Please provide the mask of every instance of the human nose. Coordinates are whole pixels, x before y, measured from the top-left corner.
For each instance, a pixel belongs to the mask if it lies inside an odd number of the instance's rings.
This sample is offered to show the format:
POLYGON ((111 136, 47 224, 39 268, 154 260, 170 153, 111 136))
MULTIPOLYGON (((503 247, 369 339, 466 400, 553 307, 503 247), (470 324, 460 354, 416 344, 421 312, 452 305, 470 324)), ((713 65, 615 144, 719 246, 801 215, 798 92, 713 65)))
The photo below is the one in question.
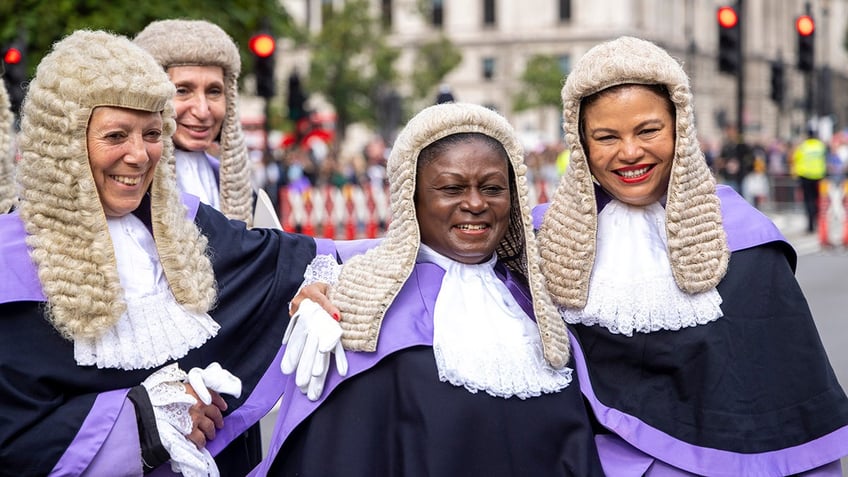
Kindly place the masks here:
POLYGON ((199 118, 204 118, 209 116, 211 110, 209 104, 209 102, 205 94, 201 93, 195 96, 192 106, 191 110, 194 115, 199 118))
POLYGON ((638 139, 639 138, 623 138, 620 154, 621 159, 625 161, 634 161, 642 157, 643 151, 642 146, 638 139))
POLYGON ((140 134, 136 135, 132 135, 127 143, 127 150, 124 159, 127 163, 140 165, 148 162, 150 158, 148 154, 145 142, 142 136, 140 134))
POLYGON ((487 203, 481 191, 475 188, 471 188, 464 196, 462 204, 465 209, 473 212, 478 213, 486 208, 487 203))

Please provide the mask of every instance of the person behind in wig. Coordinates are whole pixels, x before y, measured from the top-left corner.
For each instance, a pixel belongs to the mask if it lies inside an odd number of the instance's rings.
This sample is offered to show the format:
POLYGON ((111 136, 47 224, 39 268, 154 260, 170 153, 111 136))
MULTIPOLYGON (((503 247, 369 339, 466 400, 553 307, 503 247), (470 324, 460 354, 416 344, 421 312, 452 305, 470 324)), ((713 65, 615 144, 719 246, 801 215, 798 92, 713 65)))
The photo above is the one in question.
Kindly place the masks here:
POLYGON ((598 424, 597 445, 606 474, 613 476, 694 475, 731 476, 841 475, 839 459, 848 453, 848 401, 830 366, 805 298, 795 278, 796 255, 771 221, 728 187, 716 185, 698 145, 689 80, 679 62, 653 43, 632 37, 623 37, 593 47, 579 60, 563 85, 564 129, 572 154, 568 168, 548 207, 534 210, 546 284, 562 316, 575 332, 574 355, 580 386, 598 424))
POLYGON ((301 301, 294 319, 304 334, 289 334, 283 364, 289 375, 269 453, 252 475, 457 475, 502 476, 515 475, 582 476, 602 475, 589 420, 572 370, 566 326, 552 306, 541 278, 529 206, 523 152, 513 129, 502 116, 480 105, 448 103, 423 109, 406 126, 395 143, 387 164, 393 218, 383 241, 365 253, 346 260, 330 292, 330 300, 341 311, 338 323, 312 301, 301 301), (347 370, 330 367, 325 389, 309 387, 315 373, 322 382, 330 361, 312 360, 310 341, 328 341, 318 346, 341 353, 326 331, 335 327, 347 350, 347 370))
POLYGON ((238 80, 241 69, 241 60, 238 48, 229 35, 217 25, 204 20, 169 19, 153 21, 135 36, 134 42, 151 53, 165 70, 176 87, 174 103, 177 127, 174 136, 177 182, 180 190, 198 196, 202 202, 211 205, 229 217, 253 225, 254 199, 250 176, 250 162, 238 110, 239 99, 238 80), (214 157, 207 152, 218 140, 220 149, 220 158, 214 157))
MULTIPOLYGON (((12 111, 9 96, 4 83, 0 80, 0 214, 11 211, 15 206, 17 196, 14 183, 14 175, 16 151, 14 125, 14 115, 12 111)), ((4 71, 3 63, 0 59, 0 78, 4 71)))
POLYGON ((0 454, 0 475, 131 475, 176 471, 188 476, 211 475, 221 475, 243 475, 258 462, 241 440, 218 464, 211 458, 270 410, 281 394, 268 380, 279 378, 280 343, 289 320, 287 307, 316 253, 334 250, 308 237, 267 229, 249 229, 188 194, 179 194, 173 171, 174 85, 153 57, 127 38, 103 32, 79 30, 56 43, 38 66, 23 105, 17 183, 20 193, 18 210, 0 216, 0 454))

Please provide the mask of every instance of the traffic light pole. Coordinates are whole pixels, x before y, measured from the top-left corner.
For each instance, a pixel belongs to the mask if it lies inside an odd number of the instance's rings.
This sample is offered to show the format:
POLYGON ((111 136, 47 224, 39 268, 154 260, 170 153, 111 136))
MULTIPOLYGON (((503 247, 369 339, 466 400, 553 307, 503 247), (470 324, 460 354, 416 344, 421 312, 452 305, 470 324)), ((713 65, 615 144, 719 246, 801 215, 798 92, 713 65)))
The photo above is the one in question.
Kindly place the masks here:
POLYGON ((271 98, 264 98, 264 110, 263 133, 263 156, 264 164, 270 164, 273 160, 273 154, 269 143, 271 110, 271 98))
MULTIPOLYGON (((738 139, 738 144, 741 146, 745 141, 745 135, 743 119, 744 115, 744 77, 745 79, 744 43, 745 31, 744 26, 745 22, 740 19, 745 18, 743 0, 737 0, 736 5, 736 10, 740 18, 739 27, 738 55, 739 61, 736 79, 736 119, 738 139)), ((742 148, 737 146, 737 159, 740 165, 743 164, 742 148)))

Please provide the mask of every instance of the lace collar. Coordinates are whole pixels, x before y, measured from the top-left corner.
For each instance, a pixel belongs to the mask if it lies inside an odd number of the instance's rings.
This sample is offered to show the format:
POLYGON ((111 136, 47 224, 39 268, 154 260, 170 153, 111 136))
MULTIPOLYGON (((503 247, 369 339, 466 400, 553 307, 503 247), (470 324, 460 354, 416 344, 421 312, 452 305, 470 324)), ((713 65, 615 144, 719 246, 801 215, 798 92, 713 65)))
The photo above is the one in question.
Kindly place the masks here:
POLYGON ((537 325, 524 311, 495 272, 496 256, 484 263, 471 265, 459 263, 441 255, 421 243, 418 261, 435 263, 446 271, 434 309, 434 331, 433 346, 440 379, 475 393, 482 390, 493 396, 507 398, 514 396, 524 399, 558 391, 568 386, 572 379, 570 367, 559 370, 552 369, 543 358, 541 342, 537 325))
POLYGON ((170 360, 181 358, 191 350, 200 346, 216 334, 220 327, 208 314, 191 312, 177 303, 167 284, 152 235, 138 218, 129 213, 123 217, 107 219, 109 230, 115 250, 118 272, 127 308, 116 324, 97 339, 78 338, 74 342, 74 356, 79 365, 95 365, 100 368, 146 369, 158 366, 170 360))
POLYGON ((560 312, 567 323, 602 326, 612 332, 631 336, 633 332, 646 333, 661 330, 674 330, 701 325, 714 321, 723 315, 720 306, 722 300, 716 289, 697 294, 687 294, 678 288, 673 278, 667 251, 667 237, 665 227, 665 210, 659 202, 643 207, 630 206, 612 199, 599 214, 596 255, 591 277, 587 305, 582 309, 560 308, 560 312))

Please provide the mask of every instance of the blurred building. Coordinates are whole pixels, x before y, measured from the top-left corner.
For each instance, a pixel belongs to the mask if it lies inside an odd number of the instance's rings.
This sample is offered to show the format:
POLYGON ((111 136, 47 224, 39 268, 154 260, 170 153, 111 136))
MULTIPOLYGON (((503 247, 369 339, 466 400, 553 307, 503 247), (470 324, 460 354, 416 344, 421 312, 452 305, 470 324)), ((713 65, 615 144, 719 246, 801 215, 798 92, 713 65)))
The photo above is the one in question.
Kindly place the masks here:
MULTIPOLYGON (((696 104, 696 117, 701 135, 720 139, 725 125, 734 125, 737 117, 736 77, 718 72, 718 41, 717 8, 722 5, 740 5, 744 58, 744 84, 743 129, 746 139, 755 140, 776 137, 788 139, 802 135, 809 117, 827 117, 839 129, 848 125, 848 52, 843 45, 848 34, 848 0, 562 0, 370 0, 375 15, 391 26, 391 41, 405 52, 399 64, 409 69, 413 47, 443 32, 462 52, 463 62, 444 79, 458 99, 490 106, 505 114, 520 132, 533 133, 551 142, 559 138, 560 113, 558 108, 514 113, 511 99, 522 86, 520 79, 529 57, 539 54, 555 56, 564 74, 585 51, 597 43, 623 35, 637 36, 656 42, 680 59, 691 77, 696 104), (808 11, 816 23, 815 71, 808 78, 797 69, 795 18, 808 11), (771 100, 771 62, 785 63, 785 92, 781 106, 771 100), (807 97, 807 85, 813 93, 807 97)), ((295 20, 315 31, 321 28, 321 10, 345 0, 280 0, 295 20)), ((308 52, 298 51, 281 61, 279 68, 308 68, 308 52)))

